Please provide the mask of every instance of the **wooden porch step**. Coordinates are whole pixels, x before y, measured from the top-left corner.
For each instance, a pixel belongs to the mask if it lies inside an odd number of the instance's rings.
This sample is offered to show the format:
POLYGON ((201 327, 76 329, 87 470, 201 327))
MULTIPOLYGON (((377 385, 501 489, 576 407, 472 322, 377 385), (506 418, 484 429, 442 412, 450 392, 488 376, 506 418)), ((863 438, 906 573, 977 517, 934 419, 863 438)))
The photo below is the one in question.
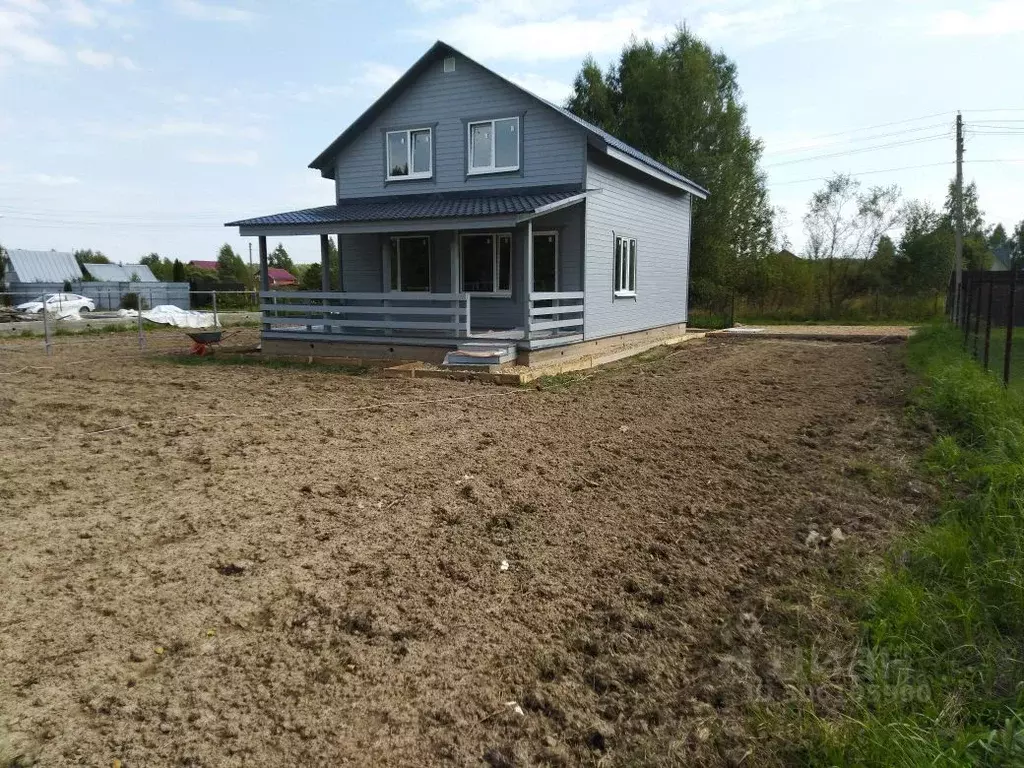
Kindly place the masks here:
POLYGON ((515 343, 501 342, 472 341, 459 344, 456 350, 449 352, 444 359, 443 366, 456 367, 477 366, 482 367, 500 365, 515 360, 517 355, 517 347, 515 343))

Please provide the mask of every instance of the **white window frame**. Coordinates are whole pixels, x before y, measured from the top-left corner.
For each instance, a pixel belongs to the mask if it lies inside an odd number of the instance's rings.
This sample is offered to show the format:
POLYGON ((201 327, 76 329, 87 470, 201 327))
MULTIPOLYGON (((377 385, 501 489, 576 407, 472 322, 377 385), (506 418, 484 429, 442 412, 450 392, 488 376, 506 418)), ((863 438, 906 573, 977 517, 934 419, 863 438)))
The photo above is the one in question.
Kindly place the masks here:
POLYGON ((467 161, 467 175, 512 172, 518 171, 521 166, 521 148, 522 140, 520 115, 511 115, 506 117, 500 117, 484 120, 471 121, 467 123, 466 143, 467 161), (516 164, 512 166, 496 166, 496 122, 515 119, 517 132, 516 155, 516 164), (484 167, 477 167, 473 165, 472 148, 472 130, 474 126, 491 124, 491 165, 484 167))
POLYGON ((385 132, 385 147, 386 181, 400 181, 433 178, 433 129, 429 126, 423 127, 389 131, 385 132), (390 154, 390 136, 405 134, 406 138, 407 158, 407 166, 410 172, 405 175, 392 175, 391 170, 393 166, 390 154), (413 172, 413 153, 412 134, 425 132, 428 134, 430 143, 428 156, 429 160, 429 167, 427 171, 413 172))
POLYGON ((481 296, 511 298, 513 259, 514 259, 513 240, 510 232, 469 232, 459 234, 459 285, 463 293, 467 293, 472 296, 481 296), (464 268, 464 253, 463 242, 466 237, 492 237, 492 274, 494 289, 490 291, 465 291, 464 268), (500 252, 499 243, 500 238, 507 238, 509 242, 509 289, 499 289, 500 252))
POLYGON ((616 234, 614 238, 613 263, 613 293, 615 297, 637 297, 636 283, 638 248, 636 239, 624 235, 616 234))
MULTIPOLYGON (((391 235, 393 253, 395 257, 396 270, 391 270, 389 263, 388 268, 390 272, 388 287, 390 293, 410 293, 414 294, 429 293, 433 290, 432 262, 433 254, 432 239, 429 235, 421 234, 414 235, 391 235), (404 291, 402 287, 401 270, 402 263, 401 254, 401 240, 419 240, 424 238, 427 242, 428 266, 427 277, 429 282, 425 291, 404 291), (390 288, 393 281, 395 288, 390 288)), ((390 255, 385 253, 385 260, 390 255)))

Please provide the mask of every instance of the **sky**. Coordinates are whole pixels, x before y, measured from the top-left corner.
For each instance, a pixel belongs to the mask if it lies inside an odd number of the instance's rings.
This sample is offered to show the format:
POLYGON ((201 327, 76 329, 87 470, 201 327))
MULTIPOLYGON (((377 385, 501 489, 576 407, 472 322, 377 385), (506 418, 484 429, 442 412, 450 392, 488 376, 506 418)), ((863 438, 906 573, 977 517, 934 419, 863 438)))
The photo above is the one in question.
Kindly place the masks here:
MULTIPOLYGON (((332 203, 333 185, 306 165, 438 38, 548 99, 563 101, 586 54, 607 66, 632 36, 660 41, 683 23, 735 60, 752 133, 762 139, 772 203, 786 210, 784 230, 797 253, 805 246, 801 220, 811 194, 831 172, 853 173, 865 186, 897 183, 906 197, 941 203, 954 172, 954 116, 962 109, 966 128, 965 179, 976 181, 987 222, 1012 225, 1024 218, 1024 0, 625 0, 396 0, 374 3, 313 0, 0 0, 0 241, 5 247, 49 250, 99 249, 117 262, 131 262, 150 252, 183 260, 212 259, 225 241, 247 258, 250 242, 222 224, 233 219, 332 203)), ((319 259, 314 238, 287 238, 286 246, 298 262, 319 259)))

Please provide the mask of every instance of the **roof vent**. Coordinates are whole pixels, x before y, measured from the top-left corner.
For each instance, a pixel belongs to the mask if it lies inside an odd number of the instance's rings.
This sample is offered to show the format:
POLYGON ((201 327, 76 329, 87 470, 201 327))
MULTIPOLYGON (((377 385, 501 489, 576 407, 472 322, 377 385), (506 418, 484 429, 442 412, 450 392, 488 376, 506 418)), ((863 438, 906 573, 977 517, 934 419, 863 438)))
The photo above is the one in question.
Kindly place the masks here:
POLYGON ((443 61, 443 71, 446 73, 450 73, 455 71, 456 63, 455 57, 446 57, 443 61))

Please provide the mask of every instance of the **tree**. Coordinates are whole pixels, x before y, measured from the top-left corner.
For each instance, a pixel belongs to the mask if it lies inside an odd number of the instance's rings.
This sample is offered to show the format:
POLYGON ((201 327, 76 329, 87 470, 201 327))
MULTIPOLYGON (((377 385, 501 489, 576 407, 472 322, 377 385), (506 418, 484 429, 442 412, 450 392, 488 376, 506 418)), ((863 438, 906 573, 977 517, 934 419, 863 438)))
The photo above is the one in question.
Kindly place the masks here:
POLYGON ((81 267, 81 265, 90 263, 95 264, 108 264, 112 262, 100 251, 94 251, 91 249, 77 250, 72 254, 81 267))
POLYGON ((181 261, 176 258, 173 263, 172 267, 171 282, 186 282, 187 278, 185 266, 181 261))
POLYGON ((6 285, 7 263, 7 258, 8 258, 6 249, 0 244, 0 288, 6 285))
POLYGON ((268 266, 283 269, 292 272, 294 265, 287 251, 280 242, 275 249, 268 255, 268 266))
POLYGON ((880 238, 898 224, 902 216, 899 206, 900 190, 896 185, 887 187, 875 186, 862 193, 860 182, 847 174, 836 174, 827 180, 823 188, 812 195, 803 223, 808 236, 808 255, 814 260, 826 259, 826 295, 829 314, 835 314, 837 285, 846 278, 850 264, 849 260, 866 258, 874 252, 880 238))
POLYGON ((139 259, 141 264, 148 266, 158 280, 168 282, 173 279, 172 273, 173 269, 172 262, 166 257, 162 259, 157 253, 151 253, 139 259))
POLYGON ((229 244, 225 243, 220 249, 217 260, 217 275, 219 280, 229 282, 238 282, 249 286, 252 282, 252 278, 243 260, 232 248, 229 244))
MULTIPOLYGON (((322 290, 322 267, 320 263, 314 263, 303 266, 299 265, 292 266, 297 272, 301 270, 301 274, 297 276, 299 280, 299 286, 301 290, 318 291, 322 290)), ((338 268, 337 248, 333 239, 329 238, 328 243, 328 258, 330 285, 340 288, 338 268)))
POLYGON ((592 58, 586 59, 575 79, 567 108, 711 190, 709 200, 693 202, 691 246, 692 294, 695 301, 720 302, 757 269, 757 262, 771 252, 773 211, 769 203, 765 176, 759 167, 763 144, 751 136, 738 82, 736 64, 682 26, 660 48, 649 42, 632 41, 604 74, 592 58))
MULTIPOLYGON (((984 213, 980 210, 977 186, 976 182, 972 182, 963 188, 963 209, 964 235, 984 235, 984 213)), ((956 186, 955 181, 950 181, 945 202, 943 219, 950 229, 954 229, 955 215, 956 208, 955 203, 956 186)))

